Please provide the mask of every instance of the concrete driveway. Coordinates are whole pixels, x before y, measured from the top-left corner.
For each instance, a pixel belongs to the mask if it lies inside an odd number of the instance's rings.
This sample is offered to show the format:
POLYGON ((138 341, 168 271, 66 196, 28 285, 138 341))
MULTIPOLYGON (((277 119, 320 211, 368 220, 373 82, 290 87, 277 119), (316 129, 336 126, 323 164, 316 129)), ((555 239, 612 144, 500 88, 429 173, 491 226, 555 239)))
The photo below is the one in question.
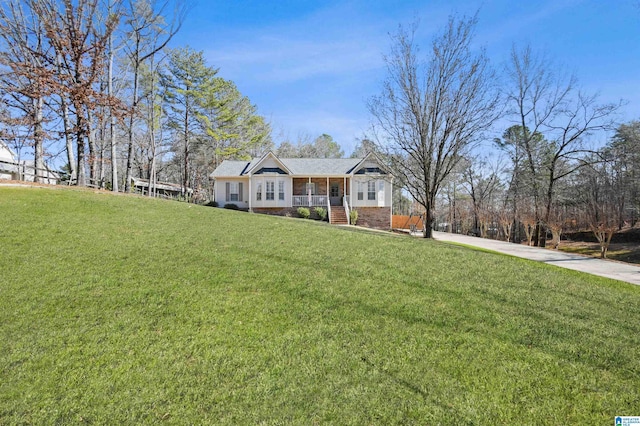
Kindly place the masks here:
POLYGON ((578 255, 543 248, 539 248, 470 236, 440 232, 434 232, 434 239, 445 242, 458 243, 481 248, 513 256, 551 264, 561 267, 588 273, 633 284, 640 285, 640 266, 578 255))

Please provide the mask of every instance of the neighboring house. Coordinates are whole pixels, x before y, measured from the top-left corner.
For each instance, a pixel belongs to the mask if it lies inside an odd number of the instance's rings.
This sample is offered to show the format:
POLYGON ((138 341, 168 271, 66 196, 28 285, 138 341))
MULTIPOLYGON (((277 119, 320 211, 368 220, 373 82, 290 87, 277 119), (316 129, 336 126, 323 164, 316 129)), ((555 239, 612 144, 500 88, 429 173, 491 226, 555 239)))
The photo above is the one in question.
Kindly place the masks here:
POLYGON ((17 170, 17 167, 15 162, 15 158, 13 153, 6 144, 0 141, 0 179, 6 180, 10 180, 15 179, 14 174, 17 170))
MULTIPOLYGON (((13 153, 4 143, 0 141, 0 179, 17 180, 21 180, 29 182, 35 182, 35 166, 33 160, 29 160, 17 162, 13 153)), ((40 171, 40 175, 42 178, 42 183, 55 184, 60 180, 59 174, 51 170, 45 165, 45 170, 40 171)))
POLYGON ((263 156, 249 161, 223 161, 210 176, 214 181, 214 200, 222 207, 227 204, 235 204, 240 208, 255 212, 271 214, 297 216, 297 208, 303 207, 322 207, 328 210, 331 223, 348 223, 350 210, 357 210, 358 214, 357 224, 380 229, 390 229, 392 210, 392 177, 375 155, 369 154, 365 158, 339 159, 278 158, 272 151, 263 156))

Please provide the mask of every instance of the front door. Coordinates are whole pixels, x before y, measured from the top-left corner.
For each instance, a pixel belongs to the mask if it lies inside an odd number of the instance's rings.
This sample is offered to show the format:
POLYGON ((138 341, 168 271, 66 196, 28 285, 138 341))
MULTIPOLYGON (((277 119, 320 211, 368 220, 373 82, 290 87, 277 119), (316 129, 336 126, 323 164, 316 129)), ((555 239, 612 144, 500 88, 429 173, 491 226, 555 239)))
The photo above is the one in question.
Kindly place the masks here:
POLYGON ((330 186, 330 202, 332 206, 335 206, 343 204, 342 203, 339 190, 339 184, 337 183, 331 183, 330 186))

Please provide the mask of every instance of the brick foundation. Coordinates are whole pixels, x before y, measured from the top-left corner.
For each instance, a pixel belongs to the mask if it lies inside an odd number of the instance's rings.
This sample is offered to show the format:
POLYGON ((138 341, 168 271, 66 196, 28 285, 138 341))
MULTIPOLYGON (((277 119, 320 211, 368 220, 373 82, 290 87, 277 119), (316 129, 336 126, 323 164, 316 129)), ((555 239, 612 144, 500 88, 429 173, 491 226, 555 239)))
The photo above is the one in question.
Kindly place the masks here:
POLYGON ((371 228, 387 230, 391 229, 391 207, 358 207, 354 209, 358 212, 357 225, 371 228))
MULTIPOLYGON (((289 208, 253 208, 253 212, 256 213, 272 215, 280 216, 284 216, 298 218, 300 217, 297 211, 298 207, 291 207, 289 208)), ((319 217, 315 211, 314 207, 309 208, 310 214, 310 219, 319 220, 319 217)))
MULTIPOLYGON (((391 208, 389 207, 384 208, 374 207, 360 207, 355 209, 358 211, 358 216, 357 225, 360 226, 386 230, 391 229, 391 208)), ((297 210, 297 207, 292 207, 288 208, 252 208, 253 212, 263 214, 294 217, 299 217, 297 210)), ((319 219, 313 208, 310 207, 311 219, 319 219)))
POLYGON ((288 208, 254 208, 251 210, 255 213, 266 214, 270 215, 283 216, 298 217, 297 208, 290 207, 288 208))

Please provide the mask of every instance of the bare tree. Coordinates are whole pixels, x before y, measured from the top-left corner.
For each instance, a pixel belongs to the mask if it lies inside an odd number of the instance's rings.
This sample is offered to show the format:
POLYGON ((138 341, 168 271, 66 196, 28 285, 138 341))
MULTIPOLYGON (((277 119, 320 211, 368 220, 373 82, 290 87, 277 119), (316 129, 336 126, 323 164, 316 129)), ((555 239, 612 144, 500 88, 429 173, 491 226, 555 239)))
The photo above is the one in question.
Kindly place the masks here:
POLYGON ((497 219, 498 223, 507 242, 511 241, 511 236, 513 228, 514 221, 513 220, 512 214, 505 202, 497 212, 497 219))
MULTIPOLYGON (((133 131, 135 119, 138 113, 140 68, 142 64, 162 50, 179 30, 186 13, 186 8, 183 2, 178 2, 171 21, 167 24, 163 15, 169 5, 169 1, 157 2, 153 0, 129 0, 131 13, 128 19, 130 44, 127 48, 127 54, 133 69, 133 85, 127 139, 127 158, 125 188, 126 192, 130 191, 133 165, 134 137, 133 131)), ((118 190, 116 185, 113 190, 118 190)))
POLYGON ((49 48, 46 41, 45 33, 41 20, 29 8, 30 2, 25 3, 17 0, 9 0, 0 6, 0 39, 4 48, 0 53, 0 64, 5 68, 0 77, 4 101, 10 107, 10 111, 20 112, 21 117, 14 117, 11 126, 20 125, 28 129, 29 138, 34 149, 34 181, 41 182, 44 168, 45 112, 45 99, 51 92, 51 87, 46 83, 51 77, 51 72, 44 66, 43 56, 49 48))
POLYGON ((563 210, 557 207, 553 207, 548 215, 547 221, 546 222, 548 227, 552 234, 551 245, 553 249, 558 249, 561 239, 562 234, 564 227, 566 216, 563 210))
POLYGON ((623 227, 626 221, 633 228, 638 220, 638 211, 640 211, 640 121, 631 121, 631 122, 620 125, 609 144, 604 148, 603 153, 604 157, 612 164, 612 168, 618 176, 616 190, 620 195, 620 209, 619 230, 623 227))
MULTIPOLYGON (((109 129, 111 165, 111 177, 112 191, 118 192, 119 188, 118 175, 117 149, 116 126, 119 114, 111 108, 109 116, 109 129)), ((108 96, 112 97, 115 96, 114 85, 114 62, 118 48, 114 43, 114 33, 109 33, 107 40, 106 52, 107 58, 107 79, 106 83, 108 96)), ((107 17, 116 11, 120 11, 122 6, 122 0, 107 0, 107 17)))
POLYGON ((371 99, 368 106, 374 118, 374 132, 380 149, 387 154, 392 169, 402 182, 406 182, 407 189, 417 202, 425 208, 424 238, 430 238, 435 217, 434 212, 436 197, 443 182, 466 152, 478 142, 487 128, 494 122, 499 99, 485 52, 471 52, 474 29, 477 21, 475 17, 462 19, 450 18, 444 32, 435 39, 430 50, 431 54, 425 64, 418 57, 418 47, 414 41, 416 25, 409 32, 401 27, 393 37, 390 54, 384 57, 387 67, 387 77, 381 94, 371 99))
POLYGON ((595 132, 612 128, 614 115, 621 104, 598 104, 596 95, 586 95, 577 88, 576 76, 564 76, 552 73, 552 64, 546 57, 534 55, 528 46, 520 50, 512 48, 510 62, 506 70, 509 81, 508 98, 510 106, 510 114, 515 118, 519 128, 518 142, 524 154, 525 163, 531 178, 532 192, 534 200, 534 211, 537 227, 534 241, 541 246, 545 245, 546 233, 553 207, 556 187, 560 181, 587 163, 585 159, 592 151, 588 146, 588 137, 595 132))
POLYGON ((589 229, 593 232, 601 247, 601 258, 605 258, 613 235, 620 229, 619 223, 620 210, 623 204, 619 201, 624 195, 621 185, 624 181, 624 177, 619 174, 614 161, 603 161, 586 167, 580 174, 581 184, 578 188, 578 195, 581 196, 585 207, 586 219, 589 229))
POLYGON ((490 210, 492 206, 491 202, 500 188, 500 180, 498 176, 498 171, 500 168, 500 163, 490 165, 487 159, 481 158, 467 161, 467 165, 463 170, 462 175, 466 190, 471 198, 474 215, 474 229, 479 227, 481 212, 490 210))
POLYGON ((64 93, 67 97, 75 115, 75 124, 72 130, 75 135, 77 154, 77 185, 82 186, 86 185, 86 176, 85 163, 87 159, 85 143, 89 142, 89 157, 92 173, 97 172, 93 161, 95 146, 91 138, 91 115, 99 105, 117 101, 101 94, 94 86, 99 81, 104 69, 104 54, 109 35, 115 29, 120 17, 114 14, 109 16, 104 23, 103 28, 99 28, 94 19, 99 9, 99 0, 82 0, 78 1, 66 0, 59 2, 55 0, 32 0, 30 4, 33 11, 38 17, 44 27, 48 41, 54 49, 53 53, 45 57, 49 68, 57 67, 61 72, 47 82, 54 90, 64 93))
POLYGON ((532 246, 534 234, 536 227, 537 222, 533 208, 523 203, 523 205, 518 208, 519 213, 518 218, 519 222, 522 223, 527 241, 528 245, 532 246))

